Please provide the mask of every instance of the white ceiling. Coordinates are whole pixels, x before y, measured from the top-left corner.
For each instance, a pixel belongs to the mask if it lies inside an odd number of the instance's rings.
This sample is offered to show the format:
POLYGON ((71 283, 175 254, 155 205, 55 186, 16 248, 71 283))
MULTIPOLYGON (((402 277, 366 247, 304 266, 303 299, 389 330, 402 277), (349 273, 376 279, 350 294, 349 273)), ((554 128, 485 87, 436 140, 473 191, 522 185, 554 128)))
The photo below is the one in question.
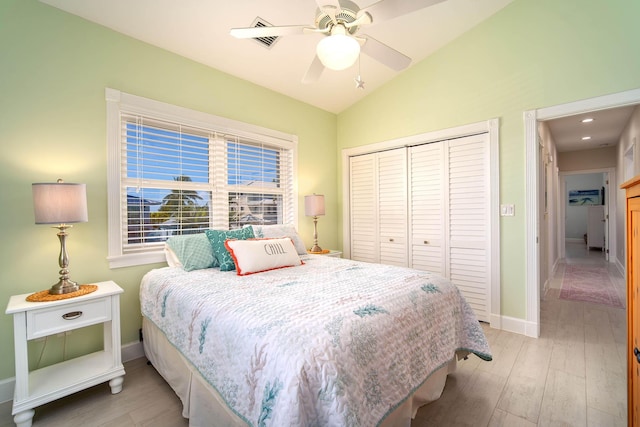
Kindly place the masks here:
MULTIPOLYGON (((314 0, 44 0, 40 1, 132 37, 328 111, 338 114, 399 74, 365 55, 361 56, 359 73, 358 63, 343 71, 325 70, 317 83, 303 84, 301 80, 315 56, 315 46, 323 36, 319 34, 294 35, 282 37, 268 49, 251 39, 237 39, 228 34, 232 27, 251 27, 257 16, 275 26, 292 25, 314 25, 318 2, 314 0), (360 73, 365 83, 365 90, 357 89, 354 79, 360 73)), ((361 27, 357 35, 366 34, 412 58, 412 66, 509 4, 514 0, 447 0, 421 10, 380 23, 361 27)), ((615 144, 630 116, 633 106, 552 120, 548 123, 559 152, 596 148, 615 144), (592 116, 596 120, 586 126, 579 121, 586 116, 592 116), (591 141, 582 141, 581 136, 592 136, 591 141)), ((377 0, 354 0, 361 9, 373 4, 377 0)))
POLYGON ((557 148, 558 152, 563 152, 592 149, 600 148, 617 145, 620 136, 630 118, 635 106, 624 106, 626 107, 615 108, 591 112, 569 117, 565 117, 547 121, 551 133, 557 148), (586 118, 593 118, 592 122, 584 123, 581 121, 586 118), (592 138, 588 140, 581 139, 588 136, 592 138))
MULTIPOLYGON (((358 74, 358 63, 343 71, 325 70, 317 83, 303 84, 301 80, 315 56, 315 46, 325 36, 317 34, 283 36, 269 49, 250 39, 237 39, 229 35, 230 28, 251 26, 257 16, 274 26, 293 25, 314 25, 317 7, 316 0, 46 0, 40 0, 45 3, 148 43, 328 111, 339 113, 399 74, 365 55, 360 59, 360 73, 365 83, 365 90, 357 89, 354 79, 358 74)), ((412 58, 410 67, 506 6, 514 0, 447 0, 427 8, 390 20, 361 27, 358 34, 366 34, 412 58)), ((354 0, 361 9, 373 4, 376 0, 354 0)))

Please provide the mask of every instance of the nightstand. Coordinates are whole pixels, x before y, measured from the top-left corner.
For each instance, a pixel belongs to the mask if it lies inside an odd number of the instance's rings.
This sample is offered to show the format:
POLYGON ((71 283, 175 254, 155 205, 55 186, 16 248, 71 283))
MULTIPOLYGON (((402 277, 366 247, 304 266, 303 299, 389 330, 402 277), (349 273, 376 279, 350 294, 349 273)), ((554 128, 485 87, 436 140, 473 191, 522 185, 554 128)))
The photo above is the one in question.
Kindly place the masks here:
POLYGON ((321 255, 325 256, 341 258, 342 252, 343 251, 331 250, 326 250, 322 253, 315 253, 315 254, 309 251, 306 251, 310 254, 315 255, 321 255))
POLYGON ((119 393, 122 389, 124 370, 121 360, 121 348, 119 298, 123 290, 113 281, 96 283, 98 290, 82 296, 48 302, 28 302, 24 299, 30 294, 17 295, 10 298, 5 314, 13 314, 15 351, 15 388, 12 413, 17 427, 31 427, 35 407, 104 382, 109 381, 112 394, 119 393), (104 326, 103 350, 29 372, 27 341, 100 323, 104 326))

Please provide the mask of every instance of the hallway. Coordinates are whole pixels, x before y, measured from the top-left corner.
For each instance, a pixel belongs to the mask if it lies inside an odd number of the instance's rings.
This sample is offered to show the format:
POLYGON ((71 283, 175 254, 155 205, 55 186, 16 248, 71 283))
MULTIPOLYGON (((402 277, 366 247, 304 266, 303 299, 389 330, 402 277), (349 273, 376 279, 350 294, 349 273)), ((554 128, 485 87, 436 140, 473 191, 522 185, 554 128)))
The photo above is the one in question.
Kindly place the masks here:
MULTIPOLYGON (((584 242, 577 242, 574 241, 565 243, 566 258, 559 263, 554 276, 550 284, 550 288, 542 298, 545 301, 556 298, 559 296, 566 265, 578 266, 583 265, 591 267, 604 267, 609 273, 609 278, 615 289, 621 302, 626 308, 626 286, 625 279, 620 273, 613 263, 607 262, 603 252, 595 247, 588 251, 584 242)), ((541 304, 541 314, 544 307, 544 303, 541 304)))
MULTIPOLYGON (((554 345, 550 367, 550 373, 556 368, 561 377, 566 377, 567 382, 564 387, 575 387, 576 395, 582 395, 578 402, 586 404, 587 425, 626 425, 626 310, 602 305, 564 300, 559 297, 565 265, 603 266, 608 268, 610 278, 622 302, 626 306, 626 286, 624 278, 613 264, 606 261, 602 251, 595 249, 588 250, 583 242, 566 242, 566 259, 559 264, 550 288, 541 302, 541 339, 553 339, 554 345), (609 415, 618 414, 615 424, 609 415)), ((579 423, 571 425, 583 425, 579 423)))

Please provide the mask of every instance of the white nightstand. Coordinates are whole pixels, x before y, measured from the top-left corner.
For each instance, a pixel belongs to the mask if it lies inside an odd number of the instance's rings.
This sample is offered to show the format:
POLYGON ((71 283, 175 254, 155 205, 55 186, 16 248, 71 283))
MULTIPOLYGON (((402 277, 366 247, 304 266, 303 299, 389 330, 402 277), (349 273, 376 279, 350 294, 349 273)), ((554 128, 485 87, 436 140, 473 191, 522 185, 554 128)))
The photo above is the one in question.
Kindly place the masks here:
POLYGON ((122 389, 124 370, 121 360, 121 350, 119 296, 124 291, 113 281, 96 283, 98 289, 90 294, 51 302, 28 302, 24 299, 30 294, 11 296, 5 314, 12 314, 14 323, 15 361, 15 389, 12 414, 17 427, 31 427, 35 407, 107 381, 113 394, 119 393, 122 389), (76 329, 103 322, 104 330, 104 343, 103 350, 29 372, 27 341, 76 329))

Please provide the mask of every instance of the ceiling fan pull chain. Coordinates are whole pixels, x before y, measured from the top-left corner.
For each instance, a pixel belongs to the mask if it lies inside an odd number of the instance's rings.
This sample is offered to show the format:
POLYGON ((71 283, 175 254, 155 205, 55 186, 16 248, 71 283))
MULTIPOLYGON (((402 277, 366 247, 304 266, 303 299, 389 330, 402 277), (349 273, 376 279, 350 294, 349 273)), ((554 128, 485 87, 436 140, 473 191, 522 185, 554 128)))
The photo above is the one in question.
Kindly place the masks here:
POLYGON ((364 84, 366 83, 362 80, 361 75, 361 64, 360 62, 361 56, 359 53, 358 58, 358 74, 356 78, 354 79, 356 84, 356 89, 360 89, 364 90, 365 89, 364 84))

